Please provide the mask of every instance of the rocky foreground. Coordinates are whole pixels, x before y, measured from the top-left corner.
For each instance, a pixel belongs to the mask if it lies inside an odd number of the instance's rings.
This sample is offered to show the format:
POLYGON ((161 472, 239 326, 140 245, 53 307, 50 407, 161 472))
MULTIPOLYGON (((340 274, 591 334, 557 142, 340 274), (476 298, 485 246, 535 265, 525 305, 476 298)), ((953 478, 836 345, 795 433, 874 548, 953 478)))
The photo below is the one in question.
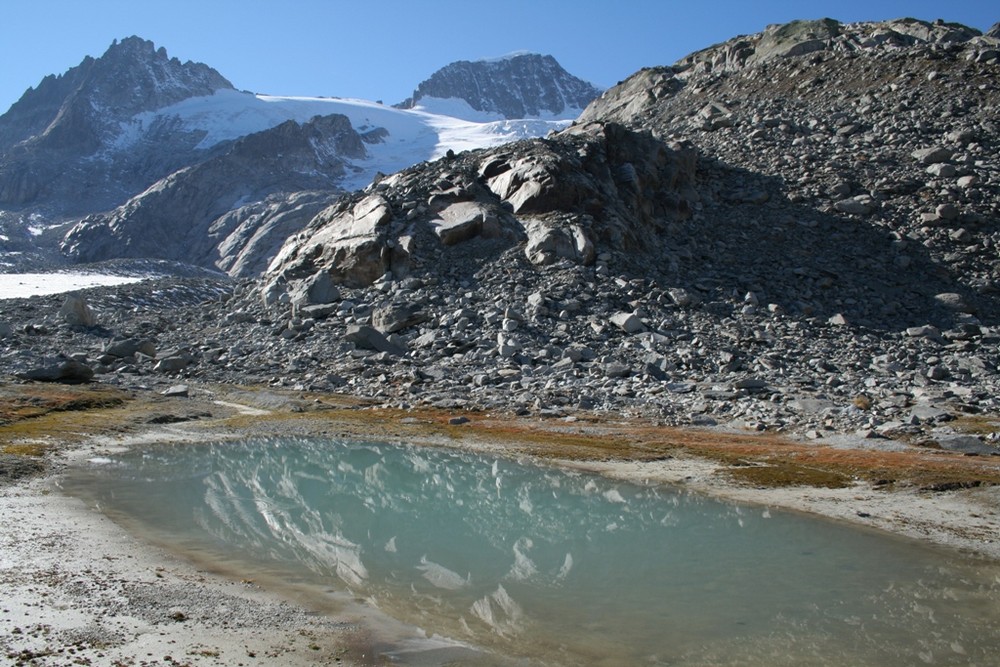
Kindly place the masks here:
POLYGON ((558 417, 587 413, 641 416, 669 425, 719 425, 822 439, 838 434, 896 438, 971 454, 1000 454, 1000 428, 986 420, 1000 409, 1000 185, 997 39, 956 25, 905 20, 879 24, 796 22, 701 51, 671 67, 642 70, 595 101, 574 126, 559 134, 420 164, 337 201, 288 240, 261 279, 163 278, 125 287, 90 289, 81 301, 42 297, 0 302, 0 355, 8 377, 83 380, 128 386, 195 381, 267 385, 368 397, 388 407, 426 406, 558 417), (954 429, 955 417, 982 422, 974 431, 954 429))

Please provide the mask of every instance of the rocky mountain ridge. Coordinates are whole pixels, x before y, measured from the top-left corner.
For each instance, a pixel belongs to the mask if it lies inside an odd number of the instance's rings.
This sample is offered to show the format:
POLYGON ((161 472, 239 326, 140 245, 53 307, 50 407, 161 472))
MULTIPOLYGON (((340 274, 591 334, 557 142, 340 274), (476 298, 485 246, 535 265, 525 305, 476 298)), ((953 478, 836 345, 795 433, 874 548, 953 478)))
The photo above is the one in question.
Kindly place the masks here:
POLYGON ((81 64, 58 76, 49 74, 36 88, 29 89, 0 119, 0 153, 22 142, 65 148, 83 145, 94 150, 100 146, 103 133, 110 131, 115 124, 143 111, 155 110, 194 96, 210 95, 218 90, 233 89, 232 84, 216 71, 204 64, 191 62, 182 63, 176 58, 169 58, 164 48, 157 49, 152 42, 133 36, 113 43, 100 58, 85 57, 81 64))
POLYGON ((957 23, 948 23, 941 20, 930 22, 909 18, 878 22, 841 23, 833 19, 826 18, 817 20, 800 20, 769 26, 763 31, 754 35, 736 37, 722 44, 712 46, 689 55, 674 65, 678 71, 714 72, 741 69, 783 58, 802 56, 820 52, 842 54, 854 54, 871 49, 890 50, 933 45, 962 45, 989 50, 996 46, 989 31, 985 36, 977 30, 957 23))
MULTIPOLYGON (((886 436, 968 453, 996 454, 1000 433, 963 434, 950 426, 957 415, 995 414, 1000 405, 1000 164, 997 160, 1000 62, 989 36, 955 40, 956 28, 908 21, 910 31, 946 37, 847 49, 836 38, 823 48, 744 62, 741 67, 678 65, 642 70, 596 99, 574 126, 554 135, 418 164, 327 205, 283 246, 260 281, 160 284, 94 292, 90 302, 105 330, 59 324, 57 298, 4 307, 15 347, 5 357, 13 368, 24 368, 44 352, 67 351, 104 381, 129 383, 147 376, 264 383, 318 391, 345 391, 398 407, 417 404, 574 418, 591 411, 646 415, 668 424, 726 426, 798 434, 819 440, 853 432, 875 442, 886 436), (149 341, 155 356, 104 345, 110 335, 117 341, 149 341), (168 309, 188 324, 174 329, 162 320, 168 309)), ((808 43, 820 28, 848 35, 872 30, 870 25, 771 30, 808 43)), ((730 53, 735 42, 762 43, 764 34, 717 46, 716 54, 730 53)))
POLYGON ((411 97, 396 106, 403 108, 420 107, 433 112, 440 111, 471 120, 492 119, 550 118, 573 119, 601 92, 598 88, 570 74, 551 56, 536 54, 516 54, 502 58, 474 61, 459 61, 443 67, 418 85, 411 97))
POLYGON ((126 154, 107 154, 99 171, 90 166, 99 151, 107 153, 107 147, 119 134, 121 124, 139 112, 154 110, 191 97, 210 95, 219 90, 231 90, 233 85, 209 66, 169 58, 165 50, 135 36, 115 43, 99 59, 89 57, 63 75, 46 77, 36 88, 30 89, 0 119, 0 206, 16 208, 58 201, 62 212, 93 210, 120 201, 125 194, 145 187, 150 182, 192 162, 191 152, 201 138, 179 135, 167 127, 154 128, 140 147, 126 154), (81 189, 81 178, 90 184, 81 189))

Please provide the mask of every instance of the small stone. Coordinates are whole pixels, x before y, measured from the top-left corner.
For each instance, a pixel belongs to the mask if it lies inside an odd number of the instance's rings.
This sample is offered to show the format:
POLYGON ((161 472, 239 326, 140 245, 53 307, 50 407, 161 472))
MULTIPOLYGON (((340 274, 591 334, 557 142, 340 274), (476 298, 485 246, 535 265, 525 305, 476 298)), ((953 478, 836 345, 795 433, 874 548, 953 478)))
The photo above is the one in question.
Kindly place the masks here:
POLYGON ((949 233, 949 238, 954 241, 961 243, 966 243, 971 241, 973 237, 971 233, 965 228, 960 228, 949 233))
POLYGON ((449 419, 449 425, 460 425, 465 424, 470 422, 470 419, 464 416, 457 417, 453 417, 449 419))
POLYGON ((927 173, 940 178, 950 178, 955 176, 957 172, 956 168, 953 165, 945 163, 937 163, 929 166, 925 170, 927 173))
POLYGON ((394 333, 423 322, 428 319, 427 315, 423 312, 418 304, 409 304, 399 305, 395 304, 375 309, 372 314, 372 325, 384 334, 394 333))
POLYGON ((940 365, 936 365, 929 368, 926 373, 926 377, 931 380, 938 381, 946 380, 951 375, 946 368, 940 365))
POLYGON ((733 387, 736 389, 757 390, 766 388, 768 384, 766 380, 759 378, 744 378, 733 383, 733 387))
POLYGON ((958 217, 959 211, 955 205, 950 203, 945 203, 936 207, 935 212, 937 216, 944 220, 952 220, 958 217))
POLYGON ((371 326, 365 325, 350 325, 347 329, 344 339, 349 342, 353 343, 357 348, 372 350, 380 352, 386 352, 394 356, 403 356, 406 351, 401 347, 392 343, 380 332, 371 326))
POLYGON ((122 358, 131 357, 138 353, 151 357, 156 357, 156 346, 150 341, 145 339, 129 338, 130 339, 121 340, 110 343, 104 347, 104 352, 115 357, 122 358))
POLYGON ((627 334, 637 333, 645 328, 640 318, 632 313, 620 312, 613 315, 609 318, 611 323, 616 325, 627 334))
POLYGON ((922 403, 914 406, 911 410, 909 416, 911 420, 916 420, 916 423, 925 423, 949 421, 954 418, 945 410, 930 404, 922 403))
POLYGON ((928 148, 917 150, 911 154, 913 158, 922 164, 929 166, 936 163, 940 163, 949 162, 953 156, 950 150, 940 146, 936 146, 928 148))
POLYGON ((160 393, 166 397, 189 397, 189 389, 188 385, 180 384, 178 385, 174 385, 160 393))
POLYGON ((290 292, 291 303, 301 306, 313 304, 326 304, 339 301, 341 297, 339 289, 328 272, 320 271, 308 278, 299 282, 290 292))
POLYGON ((676 306, 683 308, 694 305, 698 302, 698 297, 691 292, 683 288, 669 288, 667 291, 669 296, 676 306))
POLYGON ((835 210, 843 213, 859 215, 866 215, 872 212, 873 208, 869 202, 861 199, 853 198, 836 201, 834 205, 835 210))
POLYGON ((924 326, 911 327, 907 328, 906 331, 907 336, 917 338, 941 339, 941 332, 938 328, 931 325, 922 325, 924 326))
POLYGON ((969 308, 960 294, 956 293, 941 293, 934 296, 935 301, 950 310, 958 312, 970 312, 969 308))
POLYGON ((607 377, 614 378, 625 377, 631 374, 631 370, 627 365, 617 362, 612 362, 604 365, 604 373, 607 377))

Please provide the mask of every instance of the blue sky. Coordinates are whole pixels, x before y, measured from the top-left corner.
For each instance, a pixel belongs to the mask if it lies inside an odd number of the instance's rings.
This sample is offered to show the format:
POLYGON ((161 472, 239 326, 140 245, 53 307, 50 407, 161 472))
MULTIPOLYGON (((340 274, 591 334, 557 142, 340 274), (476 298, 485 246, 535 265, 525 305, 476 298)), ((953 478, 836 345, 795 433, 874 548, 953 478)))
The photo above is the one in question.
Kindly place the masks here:
POLYGON ((48 74, 60 74, 87 55, 100 56, 114 39, 136 34, 166 48, 171 56, 208 63, 232 81, 237 88, 272 94, 357 97, 394 103, 406 98, 418 83, 449 62, 492 57, 523 50, 552 54, 570 72, 605 88, 645 66, 670 64, 688 53, 736 35, 758 32, 768 24, 803 18, 831 17, 842 21, 875 20, 908 16, 930 20, 941 18, 985 30, 1000 19, 1000 7, 988 0, 828 1, 799 2, 760 0, 698 2, 666 0, 507 0, 488 2, 460 0, 238 0, 0 0, 0 113, 48 74))

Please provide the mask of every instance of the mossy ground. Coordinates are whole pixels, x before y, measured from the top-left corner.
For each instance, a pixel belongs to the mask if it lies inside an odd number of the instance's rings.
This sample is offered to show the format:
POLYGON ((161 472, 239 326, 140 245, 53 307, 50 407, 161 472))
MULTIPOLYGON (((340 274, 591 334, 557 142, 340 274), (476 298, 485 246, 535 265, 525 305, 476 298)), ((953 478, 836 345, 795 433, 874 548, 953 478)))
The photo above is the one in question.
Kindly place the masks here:
MULTIPOLYGON (((122 435, 149 430, 153 416, 166 412, 195 413, 204 418, 187 426, 210 433, 318 435, 328 437, 405 440, 459 445, 485 443, 514 455, 527 454, 548 459, 578 461, 660 461, 683 457, 707 460, 719 465, 717 474, 736 484, 767 488, 791 486, 842 488, 862 481, 883 489, 916 487, 935 491, 1000 484, 1000 461, 995 457, 973 457, 923 447, 905 451, 833 447, 817 442, 799 442, 771 434, 746 434, 709 430, 690 430, 660 426, 641 420, 622 421, 606 415, 583 415, 572 421, 515 417, 503 414, 424 409, 407 410, 375 407, 365 400, 349 396, 289 394, 261 387, 207 387, 195 393, 202 398, 165 398, 151 391, 127 392, 101 386, 65 387, 28 384, 4 386, 0 392, 0 447, 5 454, 38 457, 93 435, 122 435), (214 401, 260 406, 267 414, 245 414, 214 401), (449 423, 455 416, 465 416, 469 421, 460 425, 449 423)), ((994 430, 991 419, 976 417, 963 427, 967 431, 994 430)))
POLYGON ((9 385, 0 385, 0 426, 16 423, 26 419, 35 418, 55 412, 82 411, 121 405, 126 399, 127 395, 116 389, 94 385, 78 386, 31 384, 27 385, 9 385))

